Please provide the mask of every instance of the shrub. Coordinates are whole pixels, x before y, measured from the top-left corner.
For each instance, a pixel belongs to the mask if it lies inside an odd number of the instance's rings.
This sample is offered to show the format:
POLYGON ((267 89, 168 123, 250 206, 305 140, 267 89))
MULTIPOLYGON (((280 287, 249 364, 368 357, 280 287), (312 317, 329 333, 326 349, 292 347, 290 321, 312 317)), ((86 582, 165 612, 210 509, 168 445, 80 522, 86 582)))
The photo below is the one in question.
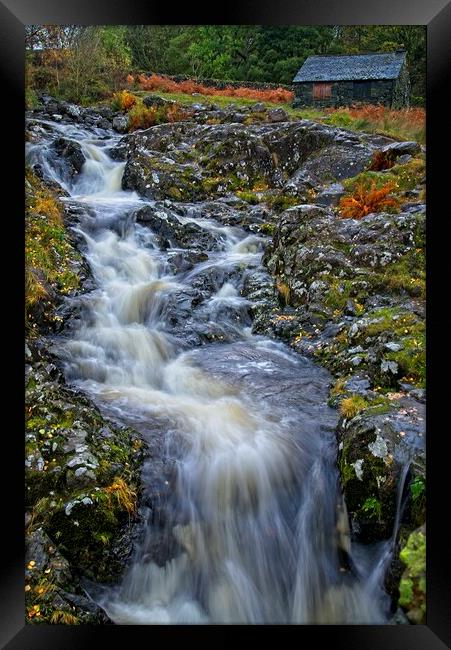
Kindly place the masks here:
POLYGON ((362 180, 356 186, 351 196, 342 197, 339 204, 340 217, 345 218, 360 219, 371 213, 379 212, 386 208, 398 208, 399 202, 394 198, 388 196, 396 186, 396 184, 389 182, 378 189, 373 181, 370 186, 367 182, 362 180))
POLYGON ((183 110, 179 104, 172 104, 168 106, 154 106, 147 108, 144 104, 140 103, 133 106, 129 113, 129 130, 145 129, 155 125, 168 122, 171 123, 182 121, 187 119, 189 113, 183 110))
POLYGON ((122 90, 114 94, 112 100, 112 108, 118 110, 125 112, 129 111, 132 107, 136 105, 136 98, 130 93, 126 90, 122 90))
POLYGON ((132 131, 139 129, 145 129, 157 124, 157 108, 155 107, 148 108, 141 104, 142 105, 135 105, 130 111, 128 115, 128 120, 129 130, 132 131))
POLYGON ((163 120, 171 123, 186 120, 189 114, 181 108, 179 104, 174 104, 170 106, 165 110, 165 119, 163 120))

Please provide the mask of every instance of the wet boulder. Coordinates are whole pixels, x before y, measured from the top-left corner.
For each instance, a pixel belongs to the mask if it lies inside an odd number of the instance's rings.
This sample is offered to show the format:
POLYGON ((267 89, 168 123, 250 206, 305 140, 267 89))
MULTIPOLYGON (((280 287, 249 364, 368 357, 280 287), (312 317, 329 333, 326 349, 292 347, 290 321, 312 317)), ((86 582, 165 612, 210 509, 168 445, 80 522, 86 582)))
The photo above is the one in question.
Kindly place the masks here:
POLYGON ((272 184, 275 167, 275 162, 268 148, 261 138, 259 133, 243 125, 235 124, 221 124, 209 128, 197 141, 195 146, 201 157, 200 164, 208 173, 215 177, 230 177, 238 187, 253 187, 255 183, 264 181, 272 184))
POLYGON ((266 107, 264 103, 259 102, 254 104, 250 107, 250 112, 255 112, 259 113, 264 112, 266 111, 266 107))
POLYGON ((340 200, 344 194, 344 186, 340 183, 332 183, 324 188, 316 197, 316 203, 323 206, 328 207, 333 207, 337 206, 340 200))
POLYGON ((116 115, 112 120, 112 127, 116 132, 121 133, 126 133, 128 130, 128 117, 125 115, 116 115))
POLYGON ((408 398, 402 398, 401 407, 387 407, 378 415, 373 415, 370 408, 350 419, 342 418, 338 430, 339 453, 338 460, 343 490, 350 516, 354 536, 362 542, 371 542, 381 539, 387 539, 398 532, 395 527, 402 524, 413 529, 418 515, 416 511, 415 492, 410 486, 424 481, 425 467, 424 405, 408 398))
POLYGON ((186 251, 169 254, 167 264, 173 274, 183 273, 194 268, 195 265, 208 260, 208 255, 201 251, 190 250, 186 251))
POLYGON ((260 136, 264 144, 268 149, 276 167, 287 177, 294 173, 310 155, 317 151, 333 140, 333 134, 320 125, 303 121, 298 122, 287 122, 281 123, 252 125, 249 129, 260 136))
POLYGON ((404 142, 393 142, 386 145, 382 147, 381 152, 389 154, 395 158, 405 155, 415 156, 420 153, 421 147, 419 143, 415 141, 406 141, 404 142))
POLYGON ((327 183, 340 181, 354 176, 365 170, 370 162, 373 154, 374 149, 370 146, 351 141, 341 144, 334 142, 329 146, 324 148, 320 151, 310 157, 302 166, 302 170, 307 173, 314 181, 316 187, 327 183))
POLYGON ((221 236, 217 237, 207 230, 202 228, 193 222, 182 223, 172 212, 164 208, 146 206, 136 211, 136 221, 150 228, 156 236, 157 245, 163 250, 170 247, 183 248, 199 248, 202 250, 214 250, 221 247, 221 236))
POLYGON ((72 176, 79 174, 86 160, 79 143, 62 137, 55 139, 52 145, 57 154, 64 159, 67 164, 69 175, 72 176))
POLYGON ((65 108, 65 110, 66 114, 73 118, 74 120, 78 121, 82 115, 82 108, 79 106, 75 104, 67 104, 65 108))
POLYGON ((137 191, 141 196, 152 199, 191 200, 205 198, 206 192, 202 182, 202 175, 194 165, 189 163, 183 164, 177 163, 173 157, 163 156, 157 152, 148 152, 141 150, 135 150, 128 156, 122 181, 123 189, 137 191))

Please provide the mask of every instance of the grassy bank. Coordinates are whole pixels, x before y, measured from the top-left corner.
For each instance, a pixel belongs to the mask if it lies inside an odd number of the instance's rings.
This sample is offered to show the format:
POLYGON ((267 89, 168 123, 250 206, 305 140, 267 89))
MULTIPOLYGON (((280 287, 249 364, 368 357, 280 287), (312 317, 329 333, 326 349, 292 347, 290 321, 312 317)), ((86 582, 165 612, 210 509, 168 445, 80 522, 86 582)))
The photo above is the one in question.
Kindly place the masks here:
POLYGON ((383 135, 401 140, 414 140, 424 145, 426 139, 425 116, 425 110, 421 108, 392 109, 382 106, 367 106, 332 109, 293 108, 291 102, 286 102, 261 100, 257 96, 247 97, 232 96, 227 94, 203 95, 199 93, 171 92, 162 91, 132 90, 131 94, 137 98, 138 102, 151 92, 158 94, 169 100, 175 101, 181 106, 189 107, 194 104, 214 104, 222 109, 234 104, 237 108, 253 106, 256 102, 264 104, 267 109, 283 108, 287 112, 291 119, 307 119, 338 127, 357 131, 383 135))

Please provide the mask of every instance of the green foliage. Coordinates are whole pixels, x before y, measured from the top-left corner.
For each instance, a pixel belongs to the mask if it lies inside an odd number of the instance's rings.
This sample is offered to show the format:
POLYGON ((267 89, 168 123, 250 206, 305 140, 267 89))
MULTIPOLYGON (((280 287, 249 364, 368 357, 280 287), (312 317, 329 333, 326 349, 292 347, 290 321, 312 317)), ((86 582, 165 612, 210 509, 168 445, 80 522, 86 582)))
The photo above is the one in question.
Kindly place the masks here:
POLYGON ((261 233, 268 235, 273 235, 277 228, 276 224, 270 223, 264 223, 260 225, 259 229, 261 233))
POLYGON ((410 490, 413 501, 417 501, 424 498, 426 489, 425 482, 423 478, 419 476, 417 476, 410 485, 410 490))
MULTIPOLYGON (((55 61, 43 64, 41 59, 36 67, 35 88, 49 91, 51 86, 57 94, 78 101, 83 97, 96 99, 105 90, 117 90, 122 80, 131 71, 153 72, 240 81, 252 81, 291 84, 293 77, 309 55, 318 54, 353 53, 368 51, 389 51, 401 46, 406 48, 415 104, 421 102, 425 95, 425 63, 426 59, 425 28, 421 26, 324 26, 196 25, 151 25, 67 26, 31 25, 26 27, 26 43, 28 50, 68 52, 70 69, 65 79, 61 78, 61 65, 55 61)), ((342 127, 349 118, 341 116, 336 118, 342 127)))
POLYGON ((255 192, 242 190, 244 191, 238 191, 236 192, 236 196, 242 200, 252 205, 254 205, 258 204, 260 200, 258 196, 255 192))
POLYGON ((373 519, 380 520, 381 514, 381 502, 374 497, 368 497, 362 505, 361 509, 367 516, 373 519))
POLYGON ((266 201, 267 205, 278 213, 280 213, 289 208, 300 203, 300 199, 289 195, 277 194, 278 195, 267 196, 266 201))

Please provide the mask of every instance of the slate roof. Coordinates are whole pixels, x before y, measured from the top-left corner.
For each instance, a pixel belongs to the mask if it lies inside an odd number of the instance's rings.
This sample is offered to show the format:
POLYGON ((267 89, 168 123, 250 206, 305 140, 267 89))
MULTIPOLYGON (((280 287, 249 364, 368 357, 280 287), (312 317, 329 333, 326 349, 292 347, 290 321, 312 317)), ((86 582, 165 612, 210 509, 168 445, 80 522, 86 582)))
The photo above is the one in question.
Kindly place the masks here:
POLYGON ((406 56, 406 51, 398 52, 351 55, 316 55, 308 57, 294 78, 292 82, 331 81, 359 80, 376 79, 394 79, 398 77, 406 56))

